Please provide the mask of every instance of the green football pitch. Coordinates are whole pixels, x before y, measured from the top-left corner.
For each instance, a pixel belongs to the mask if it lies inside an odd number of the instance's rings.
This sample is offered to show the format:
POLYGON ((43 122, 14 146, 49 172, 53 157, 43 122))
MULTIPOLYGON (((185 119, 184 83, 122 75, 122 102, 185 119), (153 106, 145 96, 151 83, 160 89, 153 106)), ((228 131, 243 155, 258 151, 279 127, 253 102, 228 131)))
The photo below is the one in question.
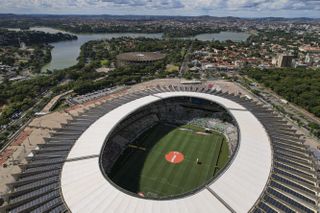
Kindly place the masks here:
POLYGON ((229 153, 227 141, 223 135, 215 132, 208 134, 198 134, 205 131, 201 128, 188 125, 178 127, 166 124, 157 124, 138 138, 131 147, 127 148, 114 165, 109 176, 113 182, 125 189, 132 192, 142 194, 147 197, 161 198, 179 195, 189 192, 206 183, 216 175, 226 164, 229 158, 229 153), (181 162, 175 164, 165 158, 167 154, 173 151, 180 152, 184 157, 181 162))

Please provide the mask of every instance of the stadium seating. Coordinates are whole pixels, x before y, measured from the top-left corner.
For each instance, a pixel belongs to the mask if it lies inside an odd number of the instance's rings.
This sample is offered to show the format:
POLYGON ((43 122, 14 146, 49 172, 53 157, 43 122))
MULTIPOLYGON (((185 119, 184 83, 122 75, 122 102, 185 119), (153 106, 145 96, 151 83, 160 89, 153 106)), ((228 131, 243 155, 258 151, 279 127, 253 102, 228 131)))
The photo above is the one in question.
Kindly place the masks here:
MULTIPOLYGON (((7 203, 1 210, 11 212, 67 212, 68 210, 63 201, 60 190, 60 175, 63 164, 72 146, 80 135, 94 122, 101 116, 115 108, 132 100, 161 92, 176 91, 195 91, 203 93, 212 94, 230 99, 240 104, 252 112, 264 126, 269 135, 273 151, 273 166, 271 175, 266 189, 253 208, 251 212, 317 212, 318 190, 317 174, 311 157, 304 145, 304 142, 292 127, 285 122, 281 117, 270 109, 242 97, 232 95, 213 88, 208 88, 204 85, 196 86, 172 85, 163 86, 159 85, 151 88, 115 99, 84 113, 71 121, 60 130, 53 134, 46 141, 46 145, 41 146, 33 152, 33 157, 28 158, 28 164, 22 167, 23 172, 15 175, 16 181, 9 185, 11 191, 4 197, 7 203)), ((183 121, 186 116, 190 116, 190 120, 197 118, 202 113, 197 111, 189 115, 177 105, 177 101, 163 107, 156 105, 150 110, 141 111, 121 124, 118 128, 127 129, 119 134, 115 131, 112 137, 111 146, 107 146, 109 165, 113 163, 128 144, 153 124, 163 120, 176 122, 183 121), (174 113, 166 113, 170 108, 174 113)), ((232 149, 236 150, 237 145, 233 144, 232 149)))

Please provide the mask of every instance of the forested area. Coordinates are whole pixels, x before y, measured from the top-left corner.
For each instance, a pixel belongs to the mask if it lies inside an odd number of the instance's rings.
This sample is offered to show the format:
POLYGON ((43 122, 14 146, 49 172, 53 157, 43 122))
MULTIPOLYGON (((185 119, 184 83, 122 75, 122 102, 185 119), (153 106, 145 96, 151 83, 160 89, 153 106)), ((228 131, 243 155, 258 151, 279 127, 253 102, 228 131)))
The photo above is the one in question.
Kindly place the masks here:
POLYGON ((13 46, 18 47, 20 46, 20 42, 24 42, 27 45, 39 44, 56 42, 59 41, 69 40, 73 40, 77 39, 77 36, 69 34, 58 33, 54 34, 37 31, 11 31, 4 29, 0 29, 0 46, 13 46))
POLYGON ((251 42, 258 43, 262 43, 262 42, 266 44, 271 43, 275 43, 275 42, 280 45, 285 46, 291 45, 297 41, 301 41, 305 43, 319 42, 319 37, 317 34, 310 32, 305 32, 302 34, 297 32, 298 29, 292 28, 288 31, 280 29, 272 30, 258 30, 256 35, 251 35, 248 39, 248 43, 253 43, 251 42))
POLYGON ((182 40, 181 41, 148 39, 141 38, 139 39, 123 38, 100 41, 93 41, 82 46, 78 64, 72 67, 62 70, 56 71, 49 75, 45 76, 38 76, 28 80, 16 82, 6 81, 0 85, 0 106, 5 106, 1 109, 0 122, 0 127, 6 125, 11 121, 15 119, 32 107, 49 91, 53 92, 50 97, 73 88, 76 93, 81 94, 117 85, 128 85, 138 83, 147 80, 157 78, 166 77, 168 74, 165 69, 167 63, 181 63, 186 49, 190 43, 182 40), (109 67, 116 62, 116 58, 117 54, 129 51, 160 51, 167 55, 166 60, 145 66, 138 66, 118 67, 106 74, 96 72, 96 68, 103 66, 109 67))
POLYGON ((84 69, 88 71, 102 66, 111 67, 116 64, 116 56, 121 53, 128 52, 163 52, 167 57, 163 60, 152 64, 144 65, 133 65, 125 67, 116 67, 111 71, 108 72, 106 79, 100 81, 94 82, 83 81, 80 79, 76 80, 83 83, 78 83, 74 86, 75 92, 82 94, 107 87, 118 85, 139 83, 143 81, 158 78, 164 77, 175 74, 167 71, 166 70, 166 65, 169 64, 180 66, 187 49, 190 45, 192 41, 167 39, 168 40, 144 38, 114 38, 116 39, 107 40, 91 41, 85 44, 81 48, 81 52, 78 66, 83 66, 82 70, 84 69))
POLYGON ((197 21, 193 18, 186 20, 178 19, 171 17, 170 24, 166 23, 167 17, 141 17, 133 20, 127 17, 97 16, 93 18, 89 18, 86 16, 40 16, 27 16, 3 15, 0 20, 0 27, 9 28, 17 28, 28 29, 37 26, 42 26, 55 28, 74 33, 163 33, 166 38, 189 37, 204 33, 218 33, 222 31, 239 31, 239 28, 235 26, 231 27, 223 26, 219 26, 209 27, 208 21, 205 17, 201 18, 197 21))
POLYGON ((250 77, 262 83, 289 101, 298 105, 304 108, 319 117, 320 117, 320 70, 298 69, 289 68, 287 69, 282 69, 264 70, 252 69, 246 72, 250 77))
POLYGON ((24 69, 29 69, 33 73, 40 73, 42 66, 50 62, 51 58, 51 52, 52 46, 44 44, 36 44, 38 45, 34 45, 28 49, 21 49, 17 47, 11 47, 9 46, 5 47, 1 47, 0 45, 0 63, 11 66, 16 66, 19 72, 23 70, 24 69))
MULTIPOLYGON (((288 69, 259 70, 261 69, 251 69, 245 72, 248 76, 256 80, 271 89, 284 98, 289 101, 307 110, 312 113, 318 117, 320 117, 320 70, 302 69, 286 68, 288 69)), ((307 127, 314 135, 320 138, 320 125, 313 123, 309 123, 307 127)))
MULTIPOLYGON (((1 84, 0 85, 0 107, 4 106, 0 111, 0 127, 7 129, 0 133, 0 149, 3 144, 2 144, 10 133, 15 131, 20 127, 12 125, 6 127, 10 122, 19 118, 21 114, 27 112, 27 113, 23 120, 28 120, 35 112, 39 112, 52 97, 62 92, 72 89, 76 89, 85 84, 91 85, 95 85, 95 79, 101 77, 101 74, 97 73, 90 66, 86 67, 82 67, 77 65, 76 66, 66 69, 54 72, 53 74, 45 76, 37 76, 29 80, 13 82, 14 81, 7 81, 1 84), (36 107, 34 106, 40 101, 41 101, 36 107), (30 111, 31 107, 35 107, 30 111), (45 99, 45 95, 48 95, 45 99)), ((102 81, 99 83, 106 87, 111 85, 107 82, 102 81)))
POLYGON ((56 85, 59 81, 57 76, 48 77, 44 76, 40 76, 30 80, 14 82, 6 82, 0 85, 0 105, 6 105, 5 109, 2 112, 0 119, 0 125, 7 124, 10 120, 10 119, 15 113, 19 113, 24 111, 33 106, 38 99, 42 98, 41 94, 52 87, 56 85))
POLYGON ((165 62, 168 63, 172 63, 174 64, 182 62, 185 51, 190 46, 191 42, 190 40, 182 40, 170 39, 162 40, 164 39, 141 38, 134 38, 124 37, 122 38, 116 38, 109 40, 104 40, 92 41, 88 42, 81 47, 80 63, 90 60, 91 63, 98 62, 97 66, 100 66, 100 61, 106 59, 110 62, 115 62, 116 57, 119 53, 130 52, 161 52, 167 55, 165 62))

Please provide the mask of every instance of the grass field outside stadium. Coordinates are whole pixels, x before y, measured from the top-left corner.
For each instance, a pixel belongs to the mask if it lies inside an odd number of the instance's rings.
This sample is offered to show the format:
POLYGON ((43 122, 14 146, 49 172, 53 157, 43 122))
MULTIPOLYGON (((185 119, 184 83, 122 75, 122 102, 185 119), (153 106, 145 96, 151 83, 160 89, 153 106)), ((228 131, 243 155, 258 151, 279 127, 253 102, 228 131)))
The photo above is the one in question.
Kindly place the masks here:
POLYGON ((210 180, 225 166, 229 159, 229 151, 227 141, 223 134, 216 132, 206 133, 204 129, 199 127, 189 125, 177 126, 169 124, 159 123, 143 134, 130 145, 119 158, 113 167, 109 176, 116 184, 129 191, 137 193, 141 196, 156 198, 163 198, 180 195, 190 192, 206 183, 210 180))

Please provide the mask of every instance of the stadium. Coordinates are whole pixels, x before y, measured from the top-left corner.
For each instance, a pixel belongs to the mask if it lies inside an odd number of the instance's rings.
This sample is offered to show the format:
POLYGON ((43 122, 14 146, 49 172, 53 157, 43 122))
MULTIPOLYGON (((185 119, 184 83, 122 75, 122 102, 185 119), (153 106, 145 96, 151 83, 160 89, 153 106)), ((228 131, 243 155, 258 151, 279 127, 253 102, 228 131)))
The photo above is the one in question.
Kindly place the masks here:
POLYGON ((277 114, 270 109, 240 94, 232 94, 210 86, 202 84, 189 86, 181 85, 157 85, 117 97, 85 112, 75 118, 56 132, 34 151, 22 173, 16 175, 16 181, 10 184, 11 191, 6 196, 7 205, 1 210, 8 212, 146 212, 188 212, 192 213, 225 212, 317 212, 319 203, 318 196, 318 183, 313 161, 304 144, 301 136, 277 114))
POLYGON ((166 56, 167 55, 157 52, 127 52, 125 53, 120 54, 116 57, 117 59, 117 65, 118 67, 130 65, 135 65, 148 64, 163 60, 166 56))

